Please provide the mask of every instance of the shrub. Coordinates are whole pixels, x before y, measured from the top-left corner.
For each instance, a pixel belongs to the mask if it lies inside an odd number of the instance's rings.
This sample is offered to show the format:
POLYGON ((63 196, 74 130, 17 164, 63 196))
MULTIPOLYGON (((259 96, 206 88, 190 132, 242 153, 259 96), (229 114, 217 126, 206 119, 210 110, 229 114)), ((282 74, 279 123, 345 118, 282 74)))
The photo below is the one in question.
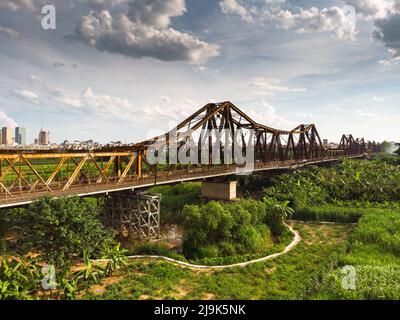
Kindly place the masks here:
POLYGON ((234 238, 235 243, 238 243, 238 248, 239 253, 243 254, 251 252, 256 252, 260 249, 261 245, 261 237, 258 231, 251 225, 243 225, 238 228, 234 238))
POLYGON ((294 213, 293 209, 289 207, 289 201, 279 201, 275 198, 270 198, 264 197, 264 201, 266 209, 266 222, 270 227, 273 234, 279 236, 284 232, 284 226, 283 221, 288 218, 294 213))
POLYGON ((4 211, 0 211, 0 254, 5 253, 7 249, 7 244, 5 239, 6 235, 6 233, 9 229, 10 227, 10 223, 11 211, 7 210, 2 210, 4 211))
POLYGON ((151 189, 152 192, 161 194, 162 196, 161 206, 162 218, 161 220, 162 224, 180 224, 183 222, 182 211, 185 205, 194 204, 198 203, 200 201, 201 185, 200 183, 191 182, 189 183, 183 183, 170 186, 163 186, 155 187, 151 189))
POLYGON ((112 246, 114 241, 111 233, 104 228, 98 217, 97 208, 93 205, 80 198, 69 198, 51 199, 45 198, 31 204, 26 210, 21 211, 16 222, 20 243, 25 252, 32 251, 42 254, 47 263, 51 263, 60 266, 67 265, 71 263, 74 257, 78 257, 83 258, 85 252, 90 258, 100 256, 105 246, 112 246))
POLYGON ((224 241, 219 244, 220 252, 221 255, 224 256, 233 256, 237 254, 237 252, 234 244, 231 242, 224 241))
POLYGON ((133 253, 133 254, 138 255, 152 255, 165 256, 169 256, 170 252, 169 248, 168 248, 167 244, 163 243, 156 243, 146 242, 148 243, 143 243, 136 247, 133 253))
MULTIPOLYGON (((196 259, 211 258, 210 253, 213 257, 225 257, 236 254, 246 254, 257 253, 267 249, 273 245, 271 237, 271 233, 267 225, 268 222, 266 206, 263 202, 252 200, 245 200, 234 203, 226 204, 215 202, 210 202, 202 206, 194 205, 186 206, 183 211, 185 233, 183 245, 183 252, 185 256, 191 259, 196 259)), ((282 223, 282 220, 276 219, 275 224, 282 223)), ((269 220, 273 221, 271 210, 269 220)), ((284 211, 289 209, 285 207, 284 211)))
POLYGON ((32 299, 33 294, 37 292, 39 289, 40 282, 43 277, 41 271, 41 267, 39 267, 37 259, 27 258, 20 256, 19 257, 3 258, 0 261, 0 300, 23 300, 32 299))
POLYGON ((220 256, 220 251, 217 245, 213 244, 208 244, 210 245, 202 246, 198 251, 198 255, 201 257, 216 258, 220 256))
POLYGON ((329 203, 336 201, 352 201, 356 200, 363 201, 379 202, 396 201, 400 200, 400 166, 386 163, 381 161, 343 160, 343 162, 333 167, 326 168, 322 167, 311 167, 305 170, 299 170, 277 177, 275 186, 265 189, 265 193, 266 197, 276 197, 280 200, 289 202, 292 207, 297 210, 308 206, 329 203))

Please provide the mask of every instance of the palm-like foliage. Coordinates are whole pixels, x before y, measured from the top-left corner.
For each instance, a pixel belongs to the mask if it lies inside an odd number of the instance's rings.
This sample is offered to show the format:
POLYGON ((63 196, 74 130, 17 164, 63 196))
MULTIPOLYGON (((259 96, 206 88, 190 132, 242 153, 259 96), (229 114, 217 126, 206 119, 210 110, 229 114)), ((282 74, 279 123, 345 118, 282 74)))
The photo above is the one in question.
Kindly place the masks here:
POLYGON ((266 197, 276 197, 280 200, 285 200, 289 201, 292 207, 305 207, 311 205, 341 201, 359 200, 365 202, 377 202, 381 203, 389 201, 400 201, 400 166, 394 165, 379 161, 368 161, 346 160, 342 163, 332 168, 312 168, 308 170, 302 170, 280 176, 277 181, 276 186, 265 190, 266 197))

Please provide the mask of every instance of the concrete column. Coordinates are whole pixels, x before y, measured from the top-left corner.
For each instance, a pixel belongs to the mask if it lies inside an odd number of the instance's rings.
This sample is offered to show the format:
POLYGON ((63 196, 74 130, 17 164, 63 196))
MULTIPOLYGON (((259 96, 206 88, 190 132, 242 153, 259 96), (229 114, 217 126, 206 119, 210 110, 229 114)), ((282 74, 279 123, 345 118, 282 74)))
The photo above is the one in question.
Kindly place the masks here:
POLYGON ((237 182, 235 181, 220 182, 212 181, 202 181, 202 197, 208 199, 212 200, 216 200, 231 201, 237 198, 236 192, 237 188, 237 182))

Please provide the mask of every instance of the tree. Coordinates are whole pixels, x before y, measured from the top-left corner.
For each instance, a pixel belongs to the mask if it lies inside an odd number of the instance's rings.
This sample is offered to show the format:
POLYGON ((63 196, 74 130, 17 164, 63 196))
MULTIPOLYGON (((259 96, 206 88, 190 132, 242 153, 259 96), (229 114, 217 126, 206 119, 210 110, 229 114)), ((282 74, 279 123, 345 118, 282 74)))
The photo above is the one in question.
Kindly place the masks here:
POLYGON ((381 152, 387 153, 391 153, 392 151, 392 144, 387 141, 384 141, 380 144, 381 152))
POLYGON ((90 257, 95 257, 101 255, 108 246, 112 246, 114 242, 111 232, 105 229, 98 217, 97 207, 82 199, 77 198, 65 198, 55 199, 45 198, 33 203, 19 215, 16 228, 19 235, 21 247, 27 252, 36 252, 42 255, 46 262, 60 266, 67 266, 71 264, 75 256, 81 258, 86 254, 90 257))
POLYGON ((287 219, 294 213, 293 209, 289 207, 289 201, 279 201, 275 198, 269 198, 265 197, 264 200, 266 206, 267 218, 271 228, 272 232, 277 235, 281 235, 283 230, 283 221, 287 219))
POLYGON ((264 203, 251 200, 243 200, 236 203, 226 204, 213 201, 201 206, 195 205, 186 206, 183 211, 185 234, 183 245, 183 253, 188 258, 204 258, 229 256, 235 254, 254 253, 259 252, 266 235, 270 241, 270 232, 265 233, 265 227, 269 231, 265 223, 265 216, 266 212, 264 203))
POLYGON ((397 150, 396 150, 393 152, 399 156, 400 156, 400 144, 398 143, 395 145, 398 147, 397 150))

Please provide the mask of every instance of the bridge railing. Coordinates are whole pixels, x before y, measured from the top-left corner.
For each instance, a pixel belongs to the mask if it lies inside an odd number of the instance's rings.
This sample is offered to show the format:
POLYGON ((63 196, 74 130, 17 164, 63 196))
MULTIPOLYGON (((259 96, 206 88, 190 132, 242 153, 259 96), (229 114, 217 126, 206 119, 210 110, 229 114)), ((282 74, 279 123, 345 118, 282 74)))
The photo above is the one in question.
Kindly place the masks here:
MULTIPOLYGON (((27 191, 16 188, 12 197, 5 192, 0 193, 0 206, 3 205, 17 203, 27 203, 46 196, 57 197, 78 195, 83 196, 117 191, 119 190, 132 189, 146 187, 183 181, 198 180, 205 179, 211 177, 232 175, 239 174, 249 174, 255 171, 261 171, 275 169, 285 169, 338 160, 338 157, 319 157, 306 160, 297 160, 273 161, 266 163, 254 163, 254 167, 239 166, 233 165, 195 166, 188 166, 184 168, 168 171, 162 171, 156 172, 151 175, 145 175, 141 177, 133 176, 127 176, 122 182, 116 177, 105 182, 97 183, 95 179, 89 182, 81 183, 78 182, 71 185, 68 190, 63 190, 63 183, 59 182, 52 184, 52 191, 44 190, 27 191)), ((359 154, 351 157, 361 157, 365 154, 359 154)))

